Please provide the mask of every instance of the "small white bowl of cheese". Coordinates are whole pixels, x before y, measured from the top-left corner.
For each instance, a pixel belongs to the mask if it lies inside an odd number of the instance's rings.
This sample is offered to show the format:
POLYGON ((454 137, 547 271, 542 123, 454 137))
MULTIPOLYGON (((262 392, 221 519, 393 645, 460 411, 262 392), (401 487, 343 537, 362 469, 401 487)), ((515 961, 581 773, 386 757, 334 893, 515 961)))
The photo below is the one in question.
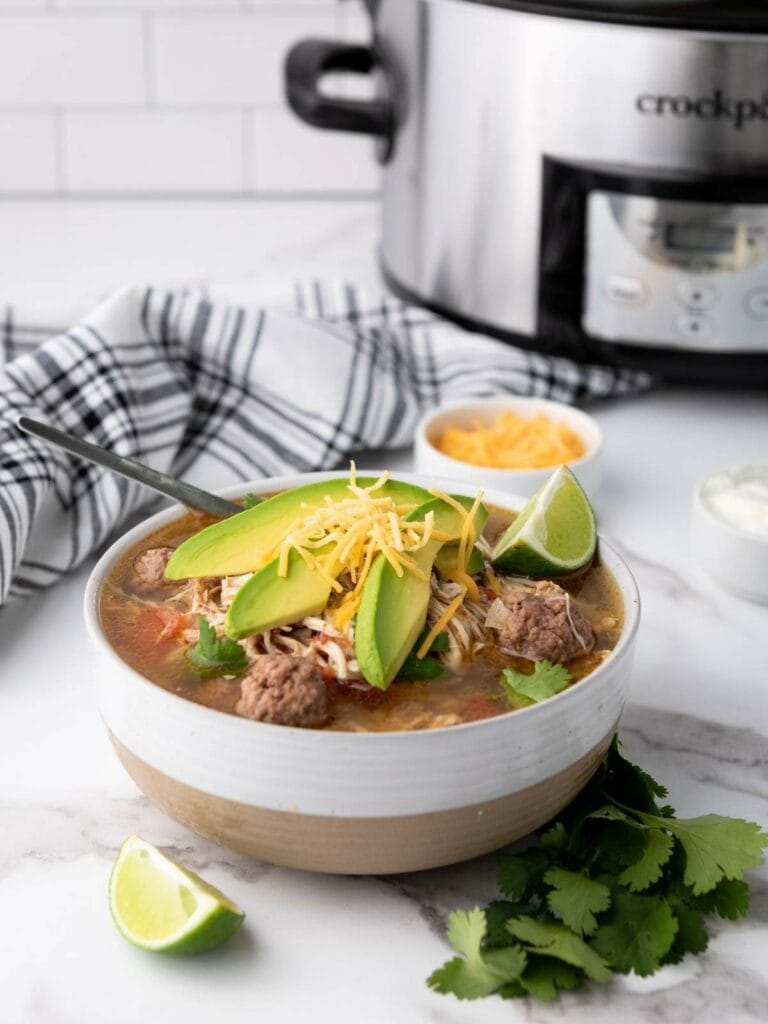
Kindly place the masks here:
POLYGON ((593 501, 601 481, 602 432, 595 419, 581 410, 553 400, 512 395, 472 398, 446 403, 424 415, 415 430, 414 460, 417 472, 461 481, 476 487, 501 489, 528 497, 547 481, 558 465, 567 464, 593 501), (547 458, 540 458, 543 445, 547 458))

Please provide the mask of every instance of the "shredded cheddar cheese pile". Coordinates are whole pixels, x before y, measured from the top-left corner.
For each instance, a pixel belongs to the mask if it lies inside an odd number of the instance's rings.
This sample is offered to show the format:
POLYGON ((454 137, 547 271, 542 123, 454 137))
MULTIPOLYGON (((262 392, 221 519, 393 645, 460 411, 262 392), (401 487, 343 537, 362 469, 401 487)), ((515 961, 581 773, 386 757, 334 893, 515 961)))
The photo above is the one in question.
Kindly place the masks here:
POLYGON ((438 450, 451 457, 467 463, 491 468, 512 469, 531 469, 553 467, 581 457, 586 451, 582 438, 563 422, 557 422, 540 412, 529 418, 507 409, 488 427, 476 420, 470 428, 447 427, 435 444, 438 450))
POLYGON ((426 578, 411 556, 431 540, 446 539, 434 529, 434 514, 428 512, 423 521, 409 521, 405 518, 416 506, 412 504, 397 504, 392 497, 378 493, 389 478, 389 473, 384 473, 369 487, 360 487, 356 481, 356 468, 352 462, 349 485, 350 497, 335 501, 327 497, 322 506, 303 505, 304 515, 293 523, 279 548, 279 575, 287 576, 290 551, 294 548, 308 564, 327 580, 333 593, 340 594, 345 590, 337 577, 347 572, 352 585, 333 612, 336 626, 343 629, 356 614, 374 557, 381 552, 399 577, 407 570, 426 578))
MULTIPOLYGON (((416 508, 416 504, 398 504, 392 496, 380 493, 390 476, 386 471, 369 487, 358 486, 355 463, 351 463, 348 497, 336 501, 327 496, 323 505, 302 504, 302 513, 292 524, 273 556, 279 556, 278 575, 288 576, 290 552, 296 551, 308 565, 326 580, 333 595, 342 595, 332 610, 332 619, 336 627, 343 630, 349 625, 360 605, 363 589, 375 557, 381 552, 400 578, 407 571, 426 581, 428 576, 412 556, 431 541, 445 541, 450 539, 435 528, 434 513, 429 511, 422 520, 409 520, 406 516, 416 508), (343 586, 339 578, 346 574, 348 578, 347 586, 343 586)), ((462 518, 462 531, 458 542, 457 567, 450 577, 463 588, 431 630, 420 650, 428 651, 434 639, 461 604, 467 594, 477 600, 477 585, 465 571, 475 543, 474 517, 483 497, 479 494, 470 510, 452 497, 439 491, 429 491, 431 495, 440 499, 457 511, 462 518)))

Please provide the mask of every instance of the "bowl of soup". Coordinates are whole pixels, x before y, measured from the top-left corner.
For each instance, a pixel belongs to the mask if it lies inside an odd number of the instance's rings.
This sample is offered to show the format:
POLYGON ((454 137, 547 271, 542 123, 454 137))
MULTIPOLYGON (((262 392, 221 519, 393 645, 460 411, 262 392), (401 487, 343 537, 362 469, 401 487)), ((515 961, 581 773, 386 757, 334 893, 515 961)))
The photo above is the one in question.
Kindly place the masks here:
POLYGON ((639 616, 639 597, 631 573, 617 552, 601 538, 593 561, 577 573, 551 580, 506 576, 491 567, 490 551, 526 501, 501 492, 478 493, 450 482, 400 473, 389 512, 381 491, 366 492, 373 516, 401 517, 394 542, 359 575, 350 561, 330 575, 324 611, 300 588, 301 619, 285 623, 285 595, 295 550, 299 573, 313 571, 331 533, 345 523, 344 548, 347 553, 364 517, 351 499, 322 535, 316 526, 334 502, 317 498, 346 486, 347 473, 324 473, 266 479, 220 492, 254 506, 239 522, 267 522, 279 496, 296 493, 315 496, 300 502, 303 519, 282 534, 274 514, 270 528, 280 541, 262 567, 249 539, 247 566, 212 518, 174 506, 125 533, 101 558, 87 583, 85 615, 94 662, 92 676, 98 707, 117 755, 140 789, 172 818, 217 843, 272 863, 323 872, 373 874, 409 871, 449 864, 496 849, 539 828, 567 805, 595 771, 614 734, 627 696, 639 616), (553 668, 563 680, 554 695, 535 702, 504 682, 553 668), (415 640, 403 624, 413 618, 414 593, 423 597, 427 615, 415 640), (426 490, 439 514, 418 516, 413 510, 426 490), (453 535, 440 515, 450 506, 459 525, 453 535), (280 587, 264 590, 258 581, 271 571, 280 587), (391 654, 412 645, 405 661, 391 654))

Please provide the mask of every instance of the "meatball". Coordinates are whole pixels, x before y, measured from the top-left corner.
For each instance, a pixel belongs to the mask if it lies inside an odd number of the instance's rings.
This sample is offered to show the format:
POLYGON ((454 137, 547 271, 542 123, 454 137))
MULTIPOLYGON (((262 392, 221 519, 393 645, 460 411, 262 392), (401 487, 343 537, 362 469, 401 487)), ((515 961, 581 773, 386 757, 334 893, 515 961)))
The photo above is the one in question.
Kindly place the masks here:
POLYGON ((153 589, 168 583, 164 575, 166 566, 173 552, 171 547, 158 547, 146 550, 137 556, 133 563, 133 571, 136 585, 140 589, 153 589))
POLYGON ((259 657, 251 666, 241 682, 241 697, 235 709, 239 715, 256 720, 277 724, 312 728, 322 725, 328 717, 328 697, 325 683, 317 668, 306 659, 280 654, 270 654, 259 657))
POLYGON ((546 659, 553 662, 565 662, 577 655, 591 650, 595 643, 595 637, 590 624, 563 589, 548 581, 542 581, 535 589, 509 590, 492 603, 485 625, 498 631, 498 640, 500 646, 519 656, 533 660, 546 659))

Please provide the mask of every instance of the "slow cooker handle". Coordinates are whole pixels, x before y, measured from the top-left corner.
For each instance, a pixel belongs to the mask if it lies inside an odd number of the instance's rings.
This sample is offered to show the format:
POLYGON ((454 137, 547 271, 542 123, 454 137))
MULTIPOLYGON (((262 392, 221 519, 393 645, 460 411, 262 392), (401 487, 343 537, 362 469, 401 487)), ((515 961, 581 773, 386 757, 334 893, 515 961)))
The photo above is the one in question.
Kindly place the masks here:
POLYGON ((370 46, 352 45, 330 40, 308 39, 293 45, 287 56, 285 66, 285 79, 287 99, 294 112, 304 121, 319 128, 369 134, 389 139, 392 129, 392 111, 387 99, 357 100, 326 96, 319 89, 320 80, 327 72, 344 71, 367 74, 381 64, 370 46))

